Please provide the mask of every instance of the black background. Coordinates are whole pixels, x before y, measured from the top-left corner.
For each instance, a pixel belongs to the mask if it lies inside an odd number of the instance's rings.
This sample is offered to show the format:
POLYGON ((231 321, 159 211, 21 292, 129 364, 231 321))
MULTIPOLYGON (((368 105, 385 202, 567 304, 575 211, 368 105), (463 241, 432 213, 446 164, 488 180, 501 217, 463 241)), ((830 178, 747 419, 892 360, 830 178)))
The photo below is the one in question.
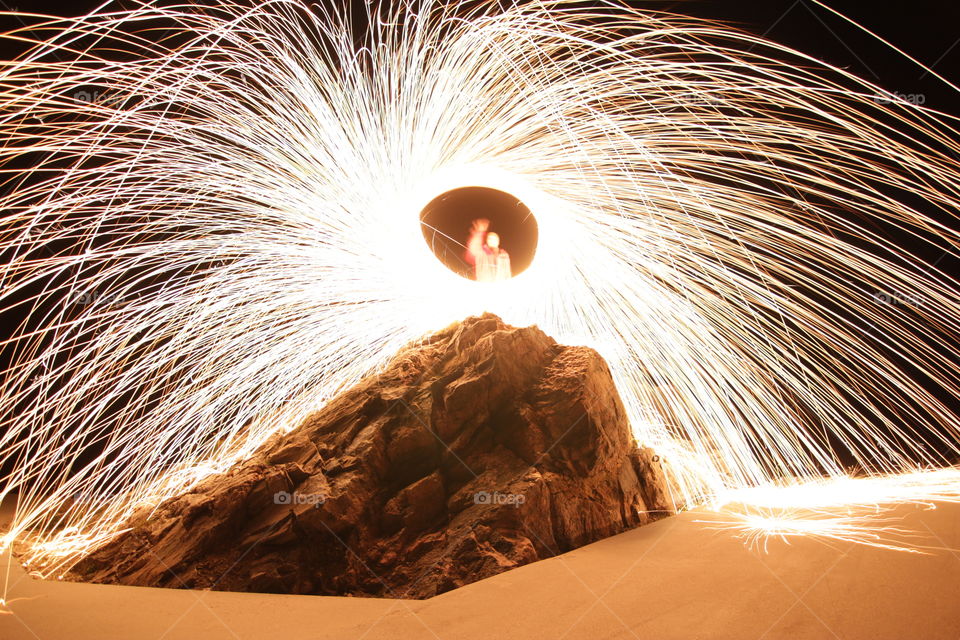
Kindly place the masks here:
MULTIPOLYGON (((871 37, 808 0, 780 0, 648 2, 633 1, 627 3, 638 8, 663 11, 720 21, 795 48, 827 62, 847 69, 892 91, 908 94, 925 94, 927 105, 960 115, 960 95, 871 37)), ((881 3, 852 0, 834 0, 828 5, 892 43, 952 81, 960 81, 960 4, 954 0, 921 0, 881 3)), ((0 9, 60 16, 77 16, 93 10, 102 3, 89 0, 2 0, 0 9)), ((33 19, 1 16, 3 31, 29 23, 33 19)), ((5 41, 2 51, 7 58, 16 51, 16 46, 5 41)), ((109 7, 123 7, 125 2, 117 2, 109 7)))

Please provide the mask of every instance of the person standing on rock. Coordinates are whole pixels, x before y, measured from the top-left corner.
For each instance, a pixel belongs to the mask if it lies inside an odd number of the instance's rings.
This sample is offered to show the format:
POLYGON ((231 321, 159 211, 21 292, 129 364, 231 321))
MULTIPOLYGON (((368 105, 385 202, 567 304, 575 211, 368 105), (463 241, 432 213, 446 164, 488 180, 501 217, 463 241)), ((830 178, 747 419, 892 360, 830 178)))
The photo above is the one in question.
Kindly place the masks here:
POLYGON ((489 232, 489 220, 483 219, 473 220, 467 245, 466 258, 468 263, 474 265, 475 280, 482 282, 495 282, 509 279, 512 275, 509 254, 499 246, 499 236, 493 232, 489 232))

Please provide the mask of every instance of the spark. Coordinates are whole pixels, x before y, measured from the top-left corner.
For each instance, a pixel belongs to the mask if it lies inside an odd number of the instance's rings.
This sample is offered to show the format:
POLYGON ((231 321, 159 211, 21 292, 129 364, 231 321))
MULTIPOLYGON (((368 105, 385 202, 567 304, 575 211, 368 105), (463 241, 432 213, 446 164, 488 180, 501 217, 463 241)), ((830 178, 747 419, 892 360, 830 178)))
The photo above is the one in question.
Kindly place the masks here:
MULTIPOLYGON (((367 32, 355 29, 350 15, 293 0, 257 3, 142 4, 71 19, 50 18, 4 35, 33 47, 18 59, 0 63, 0 165, 6 189, 0 197, 0 299, 6 312, 26 310, 26 320, 4 345, 11 357, 1 402, 0 462, 12 468, 0 495, 18 497, 10 539, 29 541, 21 559, 46 575, 59 575, 84 554, 120 531, 127 519, 248 456, 272 434, 293 428, 335 394, 385 365, 397 349, 468 315, 492 310, 513 325, 536 324, 562 343, 592 345, 609 363, 638 440, 658 450, 670 472, 679 504, 697 505, 738 489, 845 475, 841 450, 874 478, 945 466, 958 452, 958 417, 942 398, 957 398, 959 300, 954 279, 891 241, 887 228, 956 257, 958 233, 938 219, 955 220, 960 200, 956 120, 796 51, 719 24, 609 4, 593 10, 565 0, 515 5, 415 1, 368 7, 367 32), (503 283, 471 283, 443 268, 422 240, 418 214, 437 195, 463 186, 484 186, 516 195, 538 220, 537 258, 523 274, 503 283)), ((960 494, 955 477, 937 497, 960 494)), ((788 535, 785 524, 756 526, 788 535)))
POLYGON ((31 597, 21 597, 9 599, 0 598, 0 615, 15 615, 15 612, 11 609, 11 605, 16 602, 36 600, 40 598, 40 596, 33 596, 31 597))
POLYGON ((716 497, 698 521, 713 529, 731 531, 753 548, 768 552, 770 542, 776 539, 787 542, 794 538, 810 538, 825 542, 845 542, 901 552, 916 553, 949 550, 940 545, 920 544, 928 541, 917 531, 906 526, 903 517, 894 515, 894 510, 905 505, 934 510, 938 503, 959 503, 957 488, 960 478, 960 468, 930 469, 871 477, 838 477, 729 490, 716 497))

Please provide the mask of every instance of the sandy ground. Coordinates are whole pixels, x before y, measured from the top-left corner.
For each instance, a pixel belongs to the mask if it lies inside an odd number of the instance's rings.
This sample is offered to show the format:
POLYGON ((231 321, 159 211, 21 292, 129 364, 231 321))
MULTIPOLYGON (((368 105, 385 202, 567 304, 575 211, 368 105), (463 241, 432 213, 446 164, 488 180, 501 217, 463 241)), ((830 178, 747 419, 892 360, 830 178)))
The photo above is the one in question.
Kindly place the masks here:
POLYGON ((903 519, 897 524, 925 534, 921 543, 948 548, 930 555, 918 555, 834 542, 828 544, 808 539, 771 543, 766 552, 749 548, 731 533, 706 526, 703 513, 689 512, 462 588, 425 601, 249 594, 126 587, 45 581, 26 576, 18 565, 8 566, 10 614, 0 616, 0 639, 94 640, 155 638, 197 640, 273 638, 293 639, 540 639, 713 639, 804 638, 958 640, 960 636, 960 552, 948 550, 960 548, 960 505, 945 505, 932 510, 903 505, 894 513, 903 519))

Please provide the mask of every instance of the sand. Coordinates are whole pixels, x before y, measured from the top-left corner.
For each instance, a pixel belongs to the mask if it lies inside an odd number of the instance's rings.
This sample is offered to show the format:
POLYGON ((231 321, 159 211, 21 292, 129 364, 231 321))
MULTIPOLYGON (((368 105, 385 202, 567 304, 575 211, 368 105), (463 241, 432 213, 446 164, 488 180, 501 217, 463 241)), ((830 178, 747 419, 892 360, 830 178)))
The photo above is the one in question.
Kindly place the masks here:
POLYGON ((719 531, 704 523, 705 514, 694 510, 423 601, 273 595, 173 590, 43 581, 26 575, 18 565, 9 566, 10 615, 0 616, 0 639, 93 640, 153 638, 199 640, 272 638, 285 639, 536 639, 716 639, 803 638, 956 640, 960 635, 960 552, 948 550, 960 548, 960 505, 943 505, 933 510, 904 505, 893 512, 903 520, 897 524, 924 533, 923 544, 948 548, 928 555, 909 554, 852 544, 801 539, 788 544, 772 540, 766 552, 746 546, 729 531, 719 531))

